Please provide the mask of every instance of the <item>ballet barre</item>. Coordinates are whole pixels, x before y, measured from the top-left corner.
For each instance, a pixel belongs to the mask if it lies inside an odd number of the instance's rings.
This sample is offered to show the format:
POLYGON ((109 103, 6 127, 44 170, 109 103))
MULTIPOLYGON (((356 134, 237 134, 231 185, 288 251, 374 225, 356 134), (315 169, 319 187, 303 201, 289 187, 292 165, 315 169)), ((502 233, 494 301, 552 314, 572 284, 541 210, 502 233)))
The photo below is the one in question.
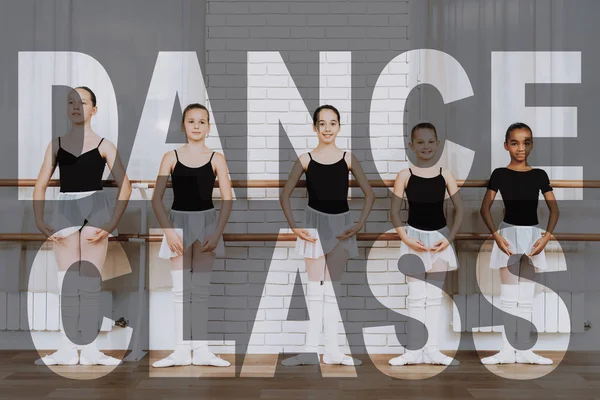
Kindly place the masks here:
MULTIPOLYGON (((110 242, 127 242, 138 243, 140 247, 140 262, 138 278, 137 303, 137 320, 134 326, 143 326, 143 310, 147 297, 147 291, 145 287, 145 278, 147 266, 146 252, 148 244, 162 242, 163 234, 145 234, 148 230, 148 209, 149 197, 146 189, 154 189, 155 180, 130 180, 132 188, 140 191, 143 201, 140 207, 141 216, 140 225, 140 231, 144 234, 122 233, 115 237, 109 237, 110 242)), ((223 240, 227 242, 294 242, 298 238, 292 233, 260 233, 232 234, 224 233, 223 240)), ((236 188, 281 188, 286 184, 286 180, 232 180, 232 186, 236 188)), ((564 242, 600 242, 600 233, 554 233, 552 240, 564 242)), ((45 242, 49 239, 44 234, 26 233, 0 233, 0 242, 45 242)), ((131 351, 124 361, 140 361, 146 354, 141 336, 142 329, 135 329, 131 342, 131 351)), ((600 188, 600 181, 564 180, 551 180, 551 185, 555 188, 600 188)), ((401 239, 394 231, 383 233, 357 233, 357 241, 397 241, 401 239)), ((455 241, 473 242, 491 240, 491 235, 487 233, 467 232, 457 234, 455 241)), ((34 187, 36 179, 2 179, 0 183, 0 187, 34 187)), ((487 187, 488 180, 457 180, 459 187, 482 188, 487 187)), ((369 180, 369 184, 375 188, 393 188, 395 180, 391 179, 369 180)), ((103 180, 103 187, 119 187, 114 180, 103 180)), ((54 187, 60 186, 59 180, 51 180, 47 186, 54 187)), ((359 187, 357 180, 349 180, 349 187, 359 187)), ((298 181, 297 187, 306 187, 306 180, 298 181)), ((218 179, 214 186, 218 189, 218 179)), ((171 187, 170 181, 167 187, 171 187)))
MULTIPOLYGON (((283 188, 286 182, 285 180, 232 180, 232 187, 243 188, 283 188)), ((550 183, 555 188, 600 188, 600 180, 551 180, 550 183)), ((36 179, 2 179, 0 182, 0 187, 34 187, 36 179)), ((457 180, 458 187, 481 188, 487 187, 488 180, 457 180)), ((384 187, 392 188, 394 185, 394 179, 386 179, 382 180, 369 180, 370 186, 379 188, 384 187)), ((150 189, 154 188, 155 180, 129 180, 132 185, 139 185, 145 188, 150 189)), ((118 187, 115 181, 111 180, 103 180, 103 187, 118 187)), ((49 181, 48 187, 56 187, 60 186, 60 181, 55 179, 49 181)), ((360 187, 357 180, 349 180, 350 187, 360 187)), ((306 181, 301 179, 295 187, 306 187, 306 181)), ((215 187, 218 188, 218 180, 215 180, 215 187)), ((170 180, 166 187, 171 187, 170 180)))
MULTIPOLYGON (((274 234, 266 233, 249 233, 247 234, 223 234, 223 240, 227 242, 251 242, 255 241, 270 242, 290 242, 296 240, 296 235, 292 233, 274 234)), ((114 237, 109 237, 109 241, 128 242, 161 242, 163 237, 161 234, 120 234, 114 237)), ((0 242, 44 242, 48 238, 42 234, 4 233, 0 235, 0 242)), ((555 233, 552 240, 567 241, 600 242, 600 234, 592 233, 574 234, 576 233, 555 233)), ((357 240, 362 241, 374 241, 378 240, 387 241, 396 241, 400 240, 399 236, 395 233, 357 233, 357 240)), ((487 233, 458 233, 454 241, 479 241, 492 240, 491 235, 487 233)))

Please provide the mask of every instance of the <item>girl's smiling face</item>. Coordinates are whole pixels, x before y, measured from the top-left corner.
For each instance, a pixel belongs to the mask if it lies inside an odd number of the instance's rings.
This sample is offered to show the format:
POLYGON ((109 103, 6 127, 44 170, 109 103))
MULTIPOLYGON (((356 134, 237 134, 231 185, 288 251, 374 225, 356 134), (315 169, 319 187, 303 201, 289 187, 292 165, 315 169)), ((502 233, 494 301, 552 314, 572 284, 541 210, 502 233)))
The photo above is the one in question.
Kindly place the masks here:
POLYGON ((195 108, 187 111, 183 121, 184 128, 188 141, 198 141, 206 138, 206 137, 210 131, 210 128, 208 112, 203 109, 195 108))
POLYGON ((505 149, 508 151, 512 160, 522 162, 526 160, 530 153, 533 147, 533 138, 531 133, 529 130, 522 128, 511 131, 507 139, 504 144, 505 149))
POLYGON ((411 141, 409 144, 409 148, 413 151, 419 160, 428 161, 432 159, 436 153, 439 145, 439 141, 435 133, 432 129, 428 128, 419 128, 412 134, 411 141))
POLYGON ((340 124, 338 120, 337 114, 332 110, 328 109, 324 109, 319 112, 318 120, 317 120, 315 125, 313 125, 313 129, 318 135, 320 141, 327 144, 334 142, 336 137, 340 130, 340 124))

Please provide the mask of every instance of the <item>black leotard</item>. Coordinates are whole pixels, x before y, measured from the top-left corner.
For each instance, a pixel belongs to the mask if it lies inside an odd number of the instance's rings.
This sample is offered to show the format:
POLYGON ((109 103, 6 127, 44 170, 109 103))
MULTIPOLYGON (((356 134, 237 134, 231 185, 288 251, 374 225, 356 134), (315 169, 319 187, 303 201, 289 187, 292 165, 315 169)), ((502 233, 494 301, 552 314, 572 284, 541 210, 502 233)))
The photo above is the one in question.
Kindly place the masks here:
POLYGON ((100 153, 99 148, 104 138, 102 138, 97 147, 78 156, 72 154, 61 147, 60 136, 58 139, 59 148, 56 157, 56 162, 59 168, 60 188, 60 192, 82 192, 102 190, 102 177, 106 162, 100 153))
POLYGON ((349 170, 345 160, 346 151, 343 156, 338 162, 331 164, 322 164, 312 159, 312 155, 309 152, 310 161, 306 170, 306 180, 308 196, 308 206, 318 211, 329 214, 339 214, 349 211, 348 201, 349 175, 349 170))
POLYGON ((504 222, 512 225, 533 226, 538 224, 537 210, 539 193, 545 193, 552 190, 548 176, 544 170, 538 169, 534 169, 527 171, 516 171, 503 167, 494 170, 488 184, 488 189, 496 192, 500 191, 503 199, 505 210, 504 222))
POLYGON ((409 180, 405 191, 409 205, 409 215, 407 223, 411 226, 418 229, 430 231, 441 229, 446 226, 446 221, 443 209, 444 200, 446 188, 446 182, 442 174, 442 168, 440 168, 440 174, 431 178, 425 178, 413 174, 409 167, 410 175, 409 180))
POLYGON ((190 167, 186 166, 179 161, 177 151, 175 150, 177 162, 171 174, 172 186, 174 194, 174 201, 171 209, 179 211, 202 211, 214 208, 212 197, 213 190, 216 177, 213 170, 211 162, 215 152, 213 152, 208 162, 200 167, 190 167))

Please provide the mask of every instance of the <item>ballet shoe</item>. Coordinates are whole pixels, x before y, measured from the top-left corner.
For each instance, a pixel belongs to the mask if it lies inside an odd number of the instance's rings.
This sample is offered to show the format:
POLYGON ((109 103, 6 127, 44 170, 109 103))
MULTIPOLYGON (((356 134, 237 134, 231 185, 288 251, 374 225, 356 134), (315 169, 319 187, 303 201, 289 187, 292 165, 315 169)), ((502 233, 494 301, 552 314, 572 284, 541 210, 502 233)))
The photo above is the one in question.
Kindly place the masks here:
POLYGON ((481 363, 485 365, 510 364, 514 364, 516 362, 515 355, 515 351, 511 349, 504 349, 494 355, 481 359, 481 363))
POLYGON ((190 351, 180 352, 176 352, 178 351, 172 353, 167 357, 157 361, 152 364, 152 367, 157 368, 161 368, 177 366, 186 366, 191 365, 192 361, 191 355, 190 351))
POLYGON ((413 365, 422 364, 423 362, 423 350, 406 350, 405 353, 389 360, 388 363, 393 366, 413 365))
POLYGON ((116 366, 121 364, 122 360, 109 356, 96 349, 87 351, 85 349, 81 351, 81 353, 79 360, 79 364, 89 366, 93 365, 110 366, 116 366))
POLYGON ((423 353, 423 364, 443 365, 447 366, 451 365, 455 366, 460 364, 459 361, 451 357, 445 355, 439 351, 435 350, 436 351, 428 351, 424 350, 423 353))
POLYGON ((227 367, 231 365, 229 361, 221 359, 220 357, 208 351, 193 351, 192 364, 196 366, 206 366, 223 367, 227 367))
POLYGON ((67 365, 77 365, 79 362, 79 356, 76 349, 71 350, 60 350, 56 352, 46 356, 40 358, 35 361, 35 364, 41 366, 67 365))
POLYGON ((319 358, 318 354, 312 353, 303 353, 285 359, 281 361, 281 365, 286 366, 291 366, 312 365, 319 365, 319 358))
POLYGON ((340 355, 333 356, 326 354, 323 355, 323 364, 334 365, 357 366, 362 365, 362 361, 358 359, 349 356, 342 353, 338 354, 340 355))
POLYGON ((516 363, 523 364, 551 365, 553 364, 553 361, 550 359, 542 356, 535 353, 531 350, 524 351, 516 351, 516 363))

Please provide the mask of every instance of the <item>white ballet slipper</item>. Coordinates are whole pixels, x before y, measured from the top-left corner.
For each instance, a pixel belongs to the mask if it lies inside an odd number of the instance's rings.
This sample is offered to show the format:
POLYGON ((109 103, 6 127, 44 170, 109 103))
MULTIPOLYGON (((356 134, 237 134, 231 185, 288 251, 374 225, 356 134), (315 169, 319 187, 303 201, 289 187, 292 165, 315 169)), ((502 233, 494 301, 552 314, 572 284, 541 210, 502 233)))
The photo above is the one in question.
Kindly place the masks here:
POLYGON ((186 366, 191 365, 192 361, 191 352, 187 351, 187 355, 186 352, 176 352, 178 351, 172 353, 167 357, 157 361, 152 364, 152 367, 157 368, 161 368, 177 366, 186 366))
POLYGON ((422 350, 406 350, 405 353, 389 360, 388 363, 393 366, 413 365, 422 364, 423 362, 423 354, 422 350))
POLYGON ((511 349, 504 349, 499 352, 491 356, 481 359, 481 363, 485 365, 510 364, 514 364, 516 362, 515 355, 515 351, 511 349))
POLYGON ((77 350, 73 349, 73 351, 67 351, 65 350, 56 352, 38 359, 35 362, 35 364, 40 366, 69 365, 77 365, 79 362, 79 356, 77 350))
POLYGON ((310 353, 303 353, 285 359, 281 361, 281 365, 286 366, 291 366, 312 365, 319 365, 319 358, 318 354, 310 353))
POLYGON ((445 355, 439 351, 429 351, 431 352, 425 350, 423 353, 423 364, 444 365, 448 366, 451 365, 459 365, 460 363, 459 361, 451 357, 445 355))
POLYGON ((193 353, 192 364, 198 366, 206 366, 223 367, 227 367, 232 364, 228 361, 222 359, 218 356, 209 351, 194 351, 193 353))
POLYGON ((531 350, 521 351, 517 350, 516 355, 516 363, 523 364, 551 365, 553 364, 553 361, 550 359, 542 356, 535 353, 531 350))
POLYGON ((362 361, 358 359, 351 357, 347 355, 341 354, 338 356, 332 357, 324 353, 323 358, 323 364, 335 365, 356 366, 362 365, 362 361))
POLYGON ((81 353, 79 361, 80 364, 89 366, 91 365, 112 366, 116 366, 122 364, 122 360, 109 356, 105 354, 98 350, 92 351, 87 351, 87 353, 84 348, 81 353))

